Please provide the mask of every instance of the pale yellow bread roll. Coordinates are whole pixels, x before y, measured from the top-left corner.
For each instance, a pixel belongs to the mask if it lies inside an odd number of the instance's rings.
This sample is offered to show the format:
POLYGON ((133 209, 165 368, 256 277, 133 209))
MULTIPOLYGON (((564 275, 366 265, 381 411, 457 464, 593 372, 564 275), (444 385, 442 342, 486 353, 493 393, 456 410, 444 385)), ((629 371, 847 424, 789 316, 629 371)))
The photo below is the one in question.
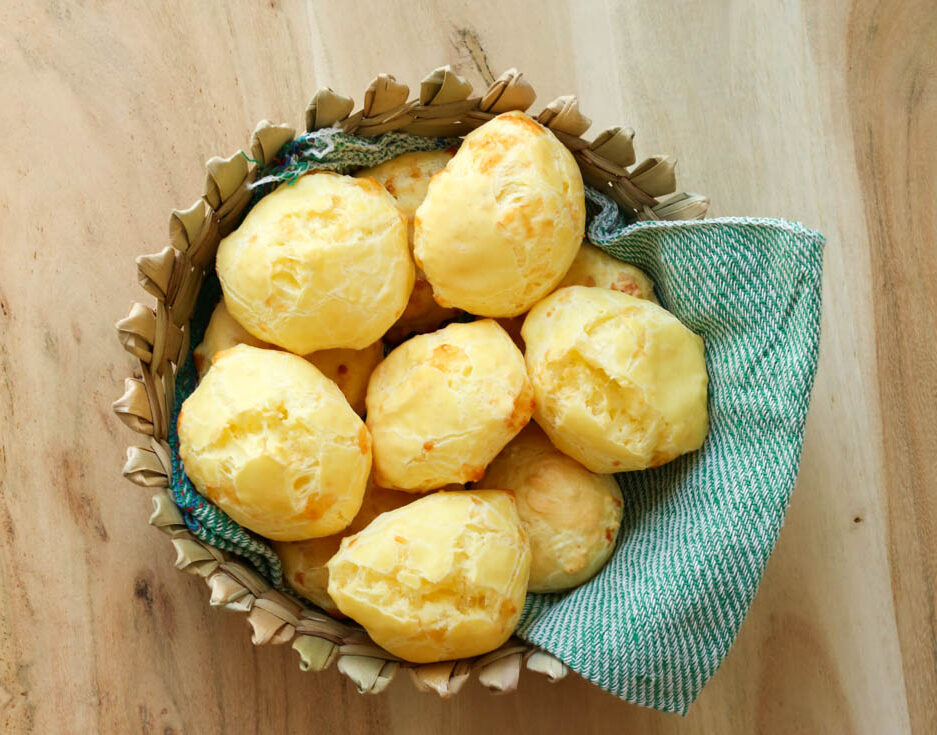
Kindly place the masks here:
MULTIPOLYGON (((435 151, 406 153, 377 166, 356 172, 354 177, 375 179, 395 198, 398 207, 407 218, 409 240, 411 248, 413 243, 413 216, 425 197, 431 177, 443 169, 455 154, 450 150, 435 151)), ((439 306, 433 298, 431 287, 422 271, 417 268, 414 286, 403 314, 384 336, 391 343, 400 342, 412 333, 423 333, 435 330, 445 321, 459 315, 459 310, 439 306)))
POLYGON ((274 542, 273 547, 282 562, 284 578, 293 589, 333 616, 344 617, 328 594, 328 575, 327 562, 338 551, 342 538, 361 531, 380 514, 403 506, 416 499, 413 494, 384 489, 369 483, 360 509, 351 524, 338 534, 296 542, 274 542))
POLYGON ((620 489, 613 475, 593 473, 557 449, 533 421, 492 461, 478 487, 506 489, 514 493, 518 512, 531 543, 531 570, 528 588, 530 592, 558 592, 578 586, 596 574, 612 554, 621 521, 623 503, 620 489))
POLYGON ((321 172, 306 175, 293 184, 282 185, 258 203, 237 230, 220 242, 215 264, 230 314, 253 336, 299 354, 340 347, 360 350, 377 341, 403 312, 413 286, 414 268, 407 243, 406 222, 389 193, 374 181, 321 172))
POLYGON ((431 283, 438 304, 460 308, 477 315, 499 317, 520 315, 556 287, 575 257, 584 234, 585 210, 582 176, 571 154, 551 132, 521 112, 505 112, 470 133, 446 169, 432 178, 426 197, 415 214, 414 257, 431 283))
MULTIPOLYGON (((303 356, 338 386, 354 410, 360 415, 364 414, 366 389, 372 371, 383 358, 383 343, 379 341, 361 350, 338 348, 320 351, 303 356)), ((279 349, 253 337, 231 317, 222 299, 213 311, 202 342, 194 350, 195 365, 201 379, 211 366, 212 357, 218 352, 240 344, 270 349, 279 349)))
POLYGON ((701 446, 708 430, 707 381, 703 341, 658 304, 605 288, 572 286, 558 290, 532 308, 522 328, 528 372, 534 387, 536 404, 535 420, 560 450, 599 474, 659 466, 701 446))
POLYGON ((387 332, 383 337, 388 344, 397 344, 414 334, 421 334, 436 330, 445 322, 463 313, 459 310, 439 306, 434 299, 432 289, 421 270, 417 269, 414 286, 403 314, 387 332))
POLYGON ((196 369, 201 379, 211 366, 213 356, 217 353, 235 346, 241 344, 268 349, 276 349, 273 345, 258 339, 245 330, 228 312, 223 299, 215 306, 204 334, 203 340, 193 351, 193 357, 196 369))
POLYGON ((365 400, 368 382, 373 371, 384 357, 383 342, 379 341, 363 349, 359 350, 340 348, 319 351, 305 356, 307 360, 317 367, 324 375, 336 383, 355 412, 363 416, 365 409, 365 400))
POLYGON ((501 490, 438 492, 378 517, 359 533, 343 539, 338 553, 328 562, 329 578, 328 592, 341 611, 362 625, 375 642, 403 660, 424 663, 482 655, 504 643, 516 627, 524 602, 530 566, 530 547, 510 494, 501 490))
POLYGON ((653 283, 643 271, 632 265, 619 261, 588 242, 583 242, 571 266, 560 283, 559 288, 575 285, 608 288, 657 303, 653 283))
POLYGON ((394 198, 398 207, 408 219, 411 229, 413 216, 426 195, 430 180, 435 174, 444 169, 454 155, 454 151, 447 149, 434 151, 405 153, 376 166, 357 171, 354 176, 358 178, 372 178, 382 185, 394 198))
POLYGON ((374 480, 382 486, 417 492, 428 491, 450 483, 463 483, 480 479, 487 465, 529 420, 533 410, 532 391, 521 353, 504 330, 491 319, 467 323, 455 323, 433 333, 415 336, 391 352, 372 374, 366 398, 368 426, 374 443, 374 480))
POLYGON ((371 439, 363 422, 352 410, 337 386, 306 360, 286 352, 239 345, 214 355, 212 367, 182 406, 178 418, 179 452, 186 471, 196 488, 241 525, 273 540, 291 541, 333 534, 347 527, 359 510, 371 466, 371 439))

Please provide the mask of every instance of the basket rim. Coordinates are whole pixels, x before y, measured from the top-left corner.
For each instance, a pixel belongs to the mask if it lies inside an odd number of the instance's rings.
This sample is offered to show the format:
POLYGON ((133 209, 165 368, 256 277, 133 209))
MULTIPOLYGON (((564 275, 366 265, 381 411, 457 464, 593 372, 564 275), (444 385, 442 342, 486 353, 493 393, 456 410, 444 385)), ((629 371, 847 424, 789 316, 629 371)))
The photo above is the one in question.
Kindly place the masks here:
MULTIPOLYGON (((208 160, 202 197, 187 208, 171 212, 169 227, 170 243, 157 253, 137 257, 138 282, 156 301, 154 308, 137 301, 116 325, 120 342, 135 359, 135 368, 113 410, 127 426, 148 438, 144 445, 129 446, 122 474, 137 485, 158 489, 149 523, 167 535, 176 551, 175 568, 204 579, 211 592, 210 605, 247 614, 254 645, 291 643, 303 671, 322 670, 335 662, 363 694, 383 692, 401 667, 410 670, 415 687, 447 697, 457 693, 474 671, 482 684, 495 693, 516 690, 522 666, 556 681, 568 675, 568 667, 548 652, 513 636, 501 648, 475 658, 419 665, 401 660, 374 644, 360 626, 337 620, 274 589, 247 561, 207 544, 192 534, 167 491, 171 475, 171 452, 168 435, 177 372, 190 351, 190 322, 203 279, 221 238, 236 228, 252 198, 251 185, 261 167, 271 163, 297 132, 292 126, 261 120, 250 138, 250 157, 242 151, 208 160)), ((306 132, 330 128, 367 138, 398 130, 426 137, 460 137, 504 111, 526 112, 537 96, 523 75, 513 68, 500 75, 481 96, 471 97, 472 86, 447 65, 435 69, 421 81, 418 98, 409 101, 409 88, 388 74, 379 74, 365 91, 362 109, 352 114, 353 101, 327 88, 317 92, 305 111, 306 132)), ((611 197, 629 220, 702 219, 710 203, 705 196, 683 193, 661 200, 676 189, 673 158, 655 155, 635 165, 632 128, 611 127, 589 142, 582 137, 592 122, 579 111, 576 95, 562 95, 551 102, 534 118, 548 129, 572 152, 586 182, 611 197)))

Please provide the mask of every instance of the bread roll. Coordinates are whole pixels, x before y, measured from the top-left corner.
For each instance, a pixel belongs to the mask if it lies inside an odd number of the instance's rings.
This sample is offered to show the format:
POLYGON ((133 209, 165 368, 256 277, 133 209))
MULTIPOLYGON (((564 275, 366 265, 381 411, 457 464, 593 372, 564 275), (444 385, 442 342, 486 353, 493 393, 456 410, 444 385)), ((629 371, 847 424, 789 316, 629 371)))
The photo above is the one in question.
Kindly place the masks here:
MULTIPOLYGON (((372 178, 382 185, 394 197, 401 212, 407 217, 409 242, 412 250, 413 240, 413 216, 425 197, 431 176, 443 170, 454 154, 449 150, 434 151, 405 153, 375 167, 364 169, 354 174, 358 178, 372 178)), ((414 286, 403 314, 384 336, 389 343, 400 342, 412 333, 423 333, 435 330, 445 321, 459 315, 459 310, 439 306, 433 298, 431 288, 422 270, 417 269, 414 286)))
POLYGON ((508 334, 522 352, 524 351, 525 347, 521 334, 521 330, 526 314, 522 314, 514 317, 502 317, 495 320, 508 334))
POLYGON ((622 515, 622 495, 615 476, 595 474, 556 449, 535 423, 530 423, 492 462, 478 487, 507 489, 514 492, 518 512, 531 543, 531 570, 528 588, 530 592, 558 592, 577 586, 589 579, 605 564, 613 551, 622 515))
POLYGON ((480 479, 487 465, 529 420, 533 410, 532 392, 522 355, 503 329, 490 319, 468 323, 455 323, 433 333, 414 337, 391 352, 372 374, 367 393, 367 421, 374 443, 374 481, 383 486, 420 493, 451 483, 463 483, 480 479))
MULTIPOLYGON (((354 410, 360 415, 364 414, 366 389, 372 371, 383 358, 384 351, 382 342, 378 341, 362 350, 338 348, 320 351, 304 356, 327 377, 336 383, 354 410)), ((231 317, 222 299, 213 312, 202 342, 195 349, 193 355, 200 378, 209 370, 213 356, 217 353, 239 344, 271 349, 275 347, 252 336, 231 317)))
POLYGON ((419 664, 475 656, 503 645, 516 627, 524 602, 530 566, 530 546, 509 492, 487 491, 438 492, 378 517, 358 534, 344 538, 339 551, 328 563, 329 579, 328 592, 341 611, 361 624, 375 642, 400 658, 419 664))
POLYGON ((434 299, 432 289, 421 269, 417 269, 413 289, 403 314, 387 332, 384 337, 385 341, 390 345, 398 344, 414 334, 422 334, 436 330, 445 322, 452 319, 462 313, 460 310, 439 306, 434 299))
POLYGON ((572 264, 560 284, 559 288, 575 285, 608 288, 657 303, 653 283, 644 272, 632 265, 620 261, 587 242, 583 242, 572 264))
POLYGON ((371 441, 366 427, 350 407, 337 386, 306 360, 285 352, 240 345, 216 354, 211 369, 182 406, 178 420, 179 452, 187 474, 197 489, 241 525, 273 540, 292 541, 333 534, 347 527, 359 510, 371 465, 371 441))
POLYGON ((683 326, 675 317, 655 303, 608 289, 573 286, 558 290, 532 308, 523 326, 528 372, 534 387, 536 406, 535 419, 559 449, 598 474, 656 467, 701 446, 708 430, 707 399, 708 380, 702 339, 683 326))
POLYGON ((556 287, 575 257, 584 234, 585 209, 582 179, 573 157, 551 132, 521 112, 505 112, 469 134, 447 168, 432 178, 426 197, 415 214, 414 257, 426 274, 438 304, 460 308, 477 315, 496 317, 520 315, 556 287))
POLYGON ((257 338, 299 354, 340 347, 360 350, 377 341, 402 313, 413 286, 414 270, 407 243, 406 222, 389 194, 372 179, 359 179, 322 172, 306 175, 293 184, 284 184, 261 200, 247 216, 239 228, 220 243, 216 263, 227 307, 234 319, 257 338))
POLYGON ((444 169, 454 155, 453 149, 405 153, 376 166, 359 170, 353 175, 357 178, 370 178, 376 180, 393 196, 400 210, 407 218, 412 239, 413 216, 426 195, 430 180, 435 174, 444 169))
POLYGON ((327 563, 332 556, 337 553, 342 539, 362 530, 380 514, 403 506, 414 500, 415 495, 385 489, 369 483, 359 511, 349 526, 338 534, 296 542, 274 542, 273 546, 282 563, 284 578, 293 589, 333 616, 344 617, 327 593, 328 575, 327 563))
POLYGON ((213 356, 217 353, 235 346, 241 344, 268 349, 276 348, 272 345, 256 338, 244 329, 228 312, 222 298, 213 311, 203 337, 203 341, 193 350, 194 364, 201 380, 211 367, 213 356))
POLYGON ((363 416, 365 409, 365 400, 368 382, 373 371, 384 357, 383 343, 379 341, 361 350, 356 350, 340 348, 318 351, 304 357, 338 386, 355 412, 363 416))

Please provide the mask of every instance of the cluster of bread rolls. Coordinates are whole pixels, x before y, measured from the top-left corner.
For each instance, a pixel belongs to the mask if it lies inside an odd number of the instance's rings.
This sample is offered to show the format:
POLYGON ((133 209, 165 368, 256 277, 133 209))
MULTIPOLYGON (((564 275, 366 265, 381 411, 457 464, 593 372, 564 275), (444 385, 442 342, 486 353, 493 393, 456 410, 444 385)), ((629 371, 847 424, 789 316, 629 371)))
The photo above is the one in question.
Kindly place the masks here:
POLYGON ((659 305, 647 275, 584 242, 585 208, 582 178, 573 157, 552 133, 522 113, 509 111, 468 134, 457 151, 406 154, 348 177, 316 171, 265 196, 218 248, 216 267, 224 295, 193 355, 201 380, 178 414, 179 452, 194 486, 244 527, 273 541, 289 585, 330 614, 352 618, 380 645, 402 659, 423 663, 483 654, 505 642, 517 624, 527 592, 561 592, 588 581, 608 561, 616 545, 624 500, 614 473, 652 468, 700 447, 708 430, 707 380, 702 341, 659 305))

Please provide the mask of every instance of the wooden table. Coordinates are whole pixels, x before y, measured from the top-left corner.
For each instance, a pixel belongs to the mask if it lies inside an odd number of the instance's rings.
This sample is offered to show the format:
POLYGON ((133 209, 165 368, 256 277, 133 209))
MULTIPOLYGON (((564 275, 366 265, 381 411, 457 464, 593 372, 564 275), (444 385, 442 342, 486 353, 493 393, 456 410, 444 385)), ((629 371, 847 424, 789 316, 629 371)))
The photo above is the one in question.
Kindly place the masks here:
POLYGON ((931 0, 752 2, 428 2, 89 2, 9 2, 0 9, 0 546, 0 731, 14 733, 455 732, 937 733, 937 480, 937 217, 935 211, 937 172, 937 8, 931 0), (361 697, 339 673, 301 674, 288 648, 252 648, 244 618, 208 608, 204 583, 173 570, 171 546, 146 524, 151 496, 118 476, 129 435, 109 410, 131 365, 111 327, 138 295, 133 257, 165 245, 167 212, 198 197, 206 158, 243 147, 255 122, 263 117, 300 124, 305 104, 320 85, 359 96, 375 73, 388 70, 415 88, 422 75, 445 62, 476 84, 512 65, 526 71, 544 104, 560 93, 577 92, 596 132, 619 122, 636 128, 638 153, 673 152, 682 187, 711 194, 714 214, 781 216, 801 221, 827 234, 822 351, 797 490, 774 557, 732 653, 685 719, 633 707, 572 676, 556 686, 526 674, 516 695, 493 699, 474 682, 452 702, 418 694, 403 676, 381 697, 361 697))

